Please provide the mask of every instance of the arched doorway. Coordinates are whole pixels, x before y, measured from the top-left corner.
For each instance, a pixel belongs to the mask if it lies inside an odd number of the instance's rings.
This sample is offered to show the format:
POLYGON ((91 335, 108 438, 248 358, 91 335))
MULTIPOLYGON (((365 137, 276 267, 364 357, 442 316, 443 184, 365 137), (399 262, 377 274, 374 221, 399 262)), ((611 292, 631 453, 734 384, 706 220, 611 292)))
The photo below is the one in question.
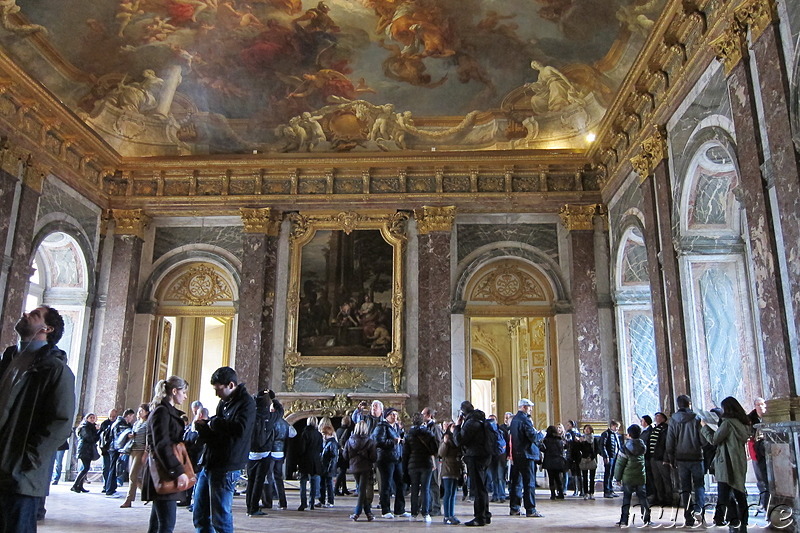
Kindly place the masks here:
POLYGON ((558 416, 557 371, 551 360, 554 353, 551 331, 554 312, 554 290, 547 276, 534 265, 518 258, 501 258, 486 263, 473 274, 467 283, 464 291, 467 346, 466 374, 473 404, 490 414, 496 414, 501 421, 504 411, 516 412, 517 401, 524 396, 536 403, 532 415, 536 427, 544 427, 558 416))
POLYGON ((147 395, 156 382, 170 375, 179 375, 190 383, 188 402, 199 400, 206 406, 215 406, 217 401, 209 380, 216 367, 232 365, 233 338, 235 315, 235 302, 238 298, 238 291, 232 276, 223 268, 210 262, 194 262, 182 263, 166 273, 155 288, 156 312, 156 326, 153 331, 145 390, 147 395))

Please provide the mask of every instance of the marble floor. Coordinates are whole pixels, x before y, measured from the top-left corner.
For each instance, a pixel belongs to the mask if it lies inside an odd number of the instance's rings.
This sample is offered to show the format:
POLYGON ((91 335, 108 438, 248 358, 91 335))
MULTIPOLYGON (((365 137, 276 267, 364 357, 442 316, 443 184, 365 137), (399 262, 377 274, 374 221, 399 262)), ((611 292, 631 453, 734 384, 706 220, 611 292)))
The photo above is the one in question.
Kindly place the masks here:
MULTIPOLYGON (((435 517, 430 524, 400 519, 389 520, 378 518, 370 524, 363 520, 356 523, 348 519, 355 501, 355 497, 339 497, 334 508, 319 508, 312 511, 298 512, 299 493, 294 482, 286 482, 290 484, 288 492, 289 510, 272 510, 267 516, 250 518, 246 516, 244 496, 234 498, 234 524, 237 532, 254 532, 287 533, 313 529, 327 533, 351 532, 357 530, 389 532, 428 529, 444 530, 455 527, 443 525, 441 517, 435 517)), ((98 533, 111 531, 130 532, 146 532, 151 508, 138 501, 129 509, 118 508, 123 499, 106 498, 100 492, 100 486, 96 483, 87 486, 91 493, 77 494, 69 491, 70 484, 63 482, 52 488, 51 495, 47 498, 47 518, 39 523, 39 531, 45 533, 67 532, 98 533)), ((510 517, 508 504, 491 503, 493 521, 489 527, 506 533, 538 531, 604 531, 616 529, 615 524, 619 518, 621 498, 605 499, 601 496, 593 501, 568 497, 564 500, 550 501, 548 491, 541 489, 537 491, 537 507, 545 518, 510 517)), ((682 520, 676 524, 676 509, 654 510, 653 523, 663 528, 680 528, 682 520)), ((193 533, 191 514, 184 508, 178 508, 176 533, 193 533)), ((456 515, 465 521, 471 518, 471 503, 459 501, 456 515)), ((764 520, 752 518, 751 529, 756 529, 764 520)), ((633 527, 642 525, 638 517, 633 527)))

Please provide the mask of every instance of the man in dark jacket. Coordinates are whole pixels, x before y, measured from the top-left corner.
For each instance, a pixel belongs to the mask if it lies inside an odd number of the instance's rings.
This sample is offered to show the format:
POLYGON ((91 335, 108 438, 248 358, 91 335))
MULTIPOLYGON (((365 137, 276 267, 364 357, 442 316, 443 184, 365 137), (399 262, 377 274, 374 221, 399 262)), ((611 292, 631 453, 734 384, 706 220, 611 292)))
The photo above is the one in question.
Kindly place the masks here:
POLYGON ((693 526, 696 522, 705 505, 704 472, 702 441, 700 434, 700 419, 691 409, 691 398, 687 395, 679 395, 676 400, 678 411, 672 415, 667 431, 665 462, 677 469, 681 508, 683 508, 687 526, 693 526), (693 507, 689 507, 689 498, 692 491, 694 492, 693 507))
POLYGON ((461 413, 453 430, 454 443, 461 448, 463 457, 470 483, 470 492, 474 497, 474 518, 464 524, 468 526, 483 526, 491 523, 491 514, 489 510, 489 500, 487 484, 487 472, 491 459, 491 451, 486 448, 485 421, 485 415, 482 411, 478 410, 467 400, 461 403, 461 413))
MULTIPOLYGON (((272 471, 272 459, 271 455, 274 437, 275 421, 283 415, 283 409, 280 403, 275 398, 275 393, 271 390, 262 390, 255 396, 256 410, 254 427, 252 433, 250 450, 247 467, 248 478, 246 498, 247 516, 263 516, 267 514, 260 509, 259 503, 264 492, 264 487, 268 472, 272 471), (273 408, 276 402, 280 410, 273 408)), ((269 500, 271 504, 271 494, 269 500)))
POLYGON ((390 407, 384 411, 384 418, 374 429, 371 436, 375 440, 378 452, 376 465, 380 476, 380 488, 379 501, 383 518, 406 517, 411 516, 405 509, 405 502, 403 476, 401 460, 402 456, 403 436, 402 431, 397 422, 397 412, 394 408, 390 407), (393 488, 395 494, 394 513, 391 512, 390 501, 393 488))
POLYGON ((672 468, 664 463, 666 444, 666 440, 668 424, 666 415, 658 411, 655 415, 655 424, 646 442, 648 449, 649 458, 653 479, 654 492, 652 501, 654 505, 668 506, 672 506, 672 468))
POLYGON ((123 433, 131 432, 136 416, 136 412, 131 409, 126 409, 113 423, 110 428, 110 441, 108 451, 110 466, 110 473, 104 486, 104 492, 107 497, 115 498, 120 496, 116 490, 118 487, 118 481, 123 479, 122 475, 127 469, 127 456, 123 457, 122 450, 122 443, 120 438, 123 433))
POLYGON ((601 434, 599 441, 600 454, 603 458, 604 464, 604 477, 603 481, 604 493, 604 498, 611 498, 619 496, 613 490, 613 477, 616 460, 620 450, 620 441, 618 432, 620 426, 619 422, 612 419, 609 423, 608 429, 601 434))
MULTIPOLYGON (((435 469, 431 477, 430 488, 430 500, 431 504, 430 509, 432 516, 438 516, 441 511, 440 484, 439 482, 440 472, 440 465, 439 461, 435 461, 435 469)), ((440 424, 436 421, 434 412, 428 407, 424 407, 421 412, 424 421, 424 425, 433 435, 436 440, 436 450, 443 440, 443 432, 440 424)))
POLYGON ((243 384, 239 384, 235 370, 229 367, 220 367, 212 374, 211 383, 220 399, 215 416, 208 420, 199 420, 194 423, 200 440, 205 446, 199 463, 203 468, 198 475, 194 493, 193 520, 197 533, 233 533, 232 503, 235 485, 241 470, 247 462, 255 416, 255 401, 243 384))
POLYGON ((527 517, 543 517, 536 509, 535 494, 535 462, 540 459, 540 450, 538 446, 541 439, 532 423, 531 414, 534 404, 528 398, 523 398, 518 402, 519 412, 512 418, 509 431, 512 451, 512 460, 510 490, 510 512, 512 516, 520 515, 520 506, 521 500, 524 505, 527 517))
POLYGON ((99 445, 103 460, 103 468, 102 472, 103 480, 103 493, 108 483, 110 473, 115 472, 115 468, 112 469, 111 458, 111 446, 113 439, 111 427, 118 418, 118 410, 114 408, 108 411, 108 418, 101 423, 99 429, 99 445))
MULTIPOLYGON (((284 471, 285 454, 288 439, 293 438, 296 434, 296 430, 283 418, 284 410, 283 406, 280 406, 280 415, 275 421, 274 426, 272 448, 270 455, 272 462, 272 469, 268 474, 265 482, 264 495, 264 503, 267 508, 271 509, 273 505, 273 498, 277 493, 279 508, 283 510, 287 509, 287 502, 284 483, 284 471)), ((273 401, 273 410, 278 411, 273 401)))
POLYGON ((0 531, 11 533, 35 533, 37 529, 36 520, 39 503, 47 494, 50 484, 50 472, 56 451, 70 434, 75 410, 74 375, 67 365, 66 354, 55 346, 64 331, 64 321, 55 309, 44 305, 20 317, 15 327, 20 339, 19 345, 6 348, 0 361, 0 464, 0 531))

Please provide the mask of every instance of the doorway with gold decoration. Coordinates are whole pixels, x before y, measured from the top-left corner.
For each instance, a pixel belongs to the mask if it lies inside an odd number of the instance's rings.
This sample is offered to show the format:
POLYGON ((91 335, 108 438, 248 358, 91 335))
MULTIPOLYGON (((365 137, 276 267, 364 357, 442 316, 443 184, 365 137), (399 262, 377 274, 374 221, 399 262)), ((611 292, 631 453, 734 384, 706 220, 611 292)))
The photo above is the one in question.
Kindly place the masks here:
POLYGON ((230 273, 218 265, 208 262, 189 262, 177 266, 166 274, 158 284, 155 291, 156 303, 156 327, 151 331, 153 335, 145 382, 145 397, 152 393, 152 387, 158 381, 172 375, 181 376, 190 383, 187 404, 198 399, 207 407, 216 405, 218 400, 210 383, 212 373, 221 366, 231 365, 237 291, 236 285, 230 273))
POLYGON ((528 398, 535 403, 532 418, 535 426, 541 429, 554 422, 559 412, 557 384, 558 380, 553 335, 554 291, 548 277, 534 265, 518 258, 503 258, 484 264, 471 276, 464 289, 465 311, 466 363, 467 391, 473 404, 488 414, 496 414, 502 424, 504 411, 516 413, 519 398, 528 398))

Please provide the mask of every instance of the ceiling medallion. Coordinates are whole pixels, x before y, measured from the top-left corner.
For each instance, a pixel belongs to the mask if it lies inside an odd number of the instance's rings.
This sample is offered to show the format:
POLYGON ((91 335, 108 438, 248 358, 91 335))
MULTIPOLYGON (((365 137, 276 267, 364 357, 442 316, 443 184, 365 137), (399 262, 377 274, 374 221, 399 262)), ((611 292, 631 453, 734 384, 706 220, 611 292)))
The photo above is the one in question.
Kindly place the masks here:
POLYGON ((233 297, 232 291, 227 281, 214 269, 206 264, 190 268, 187 272, 178 277, 167 292, 167 300, 179 300, 187 305, 200 306, 207 306, 220 301, 230 301, 233 297))
POLYGON ((360 386, 367 382, 367 377, 360 369, 340 366, 332 372, 318 379, 318 382, 328 389, 340 389, 355 390, 360 386))
POLYGON ((528 273, 512 265, 505 264, 493 271, 486 277, 479 282, 474 295, 474 300, 495 302, 504 305, 513 305, 523 301, 542 301, 546 299, 544 292, 536 279, 528 273))

